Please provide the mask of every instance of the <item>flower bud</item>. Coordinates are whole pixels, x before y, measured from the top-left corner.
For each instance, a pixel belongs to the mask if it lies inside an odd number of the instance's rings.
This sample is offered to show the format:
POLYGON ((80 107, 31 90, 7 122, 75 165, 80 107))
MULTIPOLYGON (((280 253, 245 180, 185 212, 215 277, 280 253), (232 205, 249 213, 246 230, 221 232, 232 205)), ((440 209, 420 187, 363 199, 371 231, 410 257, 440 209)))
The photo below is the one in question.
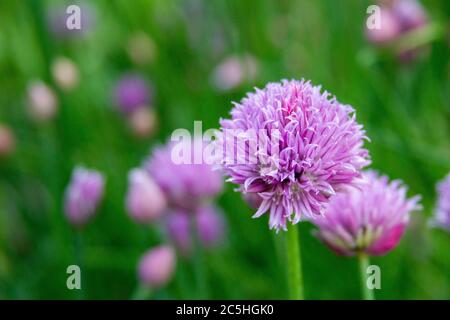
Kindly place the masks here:
POLYGON ((129 186, 128 193, 126 197, 126 207, 131 217, 139 223, 147 223, 152 222, 161 217, 167 204, 165 197, 159 187, 145 170, 141 169, 133 169, 129 174, 129 186))
POLYGON ((151 97, 151 91, 149 86, 143 78, 136 74, 130 74, 122 77, 118 82, 115 88, 114 94, 115 96, 115 103, 119 109, 121 111, 126 114, 129 114, 145 106, 149 105, 151 97))
POLYGON ((385 8, 381 8, 380 13, 380 17, 381 19, 379 28, 374 28, 376 27, 366 29, 366 34, 369 41, 375 44, 384 45, 393 41, 399 36, 401 31, 401 27, 398 19, 396 15, 389 9, 385 8))
POLYGON ((104 189, 104 184, 105 184, 103 175, 97 171, 93 170, 89 170, 82 167, 78 167, 74 169, 70 183, 65 194, 65 211, 66 217, 70 223, 76 226, 81 226, 87 223, 95 213, 100 201, 103 197, 104 189))
POLYGON ((172 277, 175 269, 176 261, 176 257, 174 249, 167 245, 161 245, 146 252, 139 262, 138 273, 141 283, 152 288, 158 288, 164 286, 172 277))
POLYGON ((190 215, 186 212, 178 210, 170 213, 167 217, 167 229, 168 235, 175 246, 184 256, 188 256, 192 250, 192 236, 190 219, 190 215))
POLYGON ((212 206, 206 206, 199 208, 195 215, 195 219, 198 236, 200 241, 203 246, 209 248, 214 247, 218 245, 222 242, 224 236, 225 222, 222 213, 218 211, 218 209, 212 206))

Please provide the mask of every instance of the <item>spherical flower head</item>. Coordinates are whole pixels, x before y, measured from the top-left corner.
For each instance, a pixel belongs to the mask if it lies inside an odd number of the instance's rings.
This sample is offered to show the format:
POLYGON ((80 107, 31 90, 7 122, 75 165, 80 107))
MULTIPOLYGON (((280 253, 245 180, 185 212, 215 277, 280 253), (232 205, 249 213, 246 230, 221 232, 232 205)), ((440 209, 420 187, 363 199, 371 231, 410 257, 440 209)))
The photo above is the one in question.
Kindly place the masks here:
POLYGON ((198 209, 194 217, 196 225, 196 229, 200 242, 204 247, 209 248, 213 248, 219 245, 222 241, 224 236, 225 226, 225 221, 223 215, 216 207, 209 205, 202 207, 198 209))
POLYGON ((66 190, 65 197, 65 214, 70 223, 76 226, 81 226, 87 223, 95 213, 98 206, 103 197, 105 180, 103 176, 100 172, 93 170, 89 170, 82 167, 78 167, 74 169, 70 183, 66 190))
POLYGON ((339 255, 351 256, 361 252, 370 255, 382 255, 392 250, 399 242, 409 221, 410 212, 421 209, 419 203, 420 197, 416 196, 408 199, 406 195, 407 188, 398 180, 389 182, 387 176, 380 176, 372 171, 364 173, 365 182, 358 188, 351 188, 334 196, 331 200, 326 215, 311 220, 319 229, 316 235, 331 249, 339 255))
POLYGON ((120 111, 126 114, 130 114, 138 109, 149 105, 152 93, 150 88, 147 82, 140 76, 136 74, 129 74, 122 77, 118 82, 114 90, 115 102, 120 111))
POLYGON ((189 256, 192 250, 193 241, 192 236, 192 228, 190 219, 192 215, 184 211, 180 210, 175 210, 170 212, 167 216, 166 224, 167 230, 168 235, 171 240, 180 253, 185 256, 189 256))
POLYGON ((438 196, 437 207, 435 210, 435 215, 432 220, 432 225, 434 226, 441 227, 450 231, 450 172, 437 186, 438 196))
POLYGON ((236 103, 231 112, 231 120, 221 120, 222 133, 218 138, 218 144, 226 149, 221 164, 230 181, 239 185, 242 193, 257 193, 263 200, 254 217, 258 217, 270 211, 269 226, 276 229, 287 229, 287 222, 298 223, 302 217, 312 217, 323 213, 330 197, 343 187, 357 183, 361 169, 369 164, 368 151, 363 148, 364 130, 356 121, 352 106, 341 104, 318 86, 313 86, 308 81, 284 80, 280 83, 270 83, 262 90, 258 89, 253 93, 249 93, 240 103, 236 103), (250 137, 244 145, 238 140, 243 137, 250 137), (228 152, 230 141, 233 152, 228 152))
POLYGON ((176 151, 181 144, 182 149, 190 151, 192 158, 194 157, 196 143, 193 139, 192 141, 183 141, 176 143, 169 143, 165 146, 158 147, 154 150, 152 155, 146 164, 146 168, 150 174, 164 192, 171 206, 191 211, 206 201, 218 195, 222 189, 223 183, 221 174, 217 171, 213 171, 213 166, 202 160, 200 164, 193 161, 189 161, 182 163, 175 161, 176 155, 176 151))
POLYGON ((175 270, 176 262, 176 255, 174 249, 170 246, 166 245, 162 245, 148 251, 141 259, 138 268, 138 273, 141 283, 151 288, 160 288, 169 282, 172 277, 175 270))
POLYGON ((167 205, 165 197, 162 191, 149 175, 148 172, 142 169, 133 169, 129 174, 129 187, 126 199, 126 207, 131 217, 139 223, 148 223, 153 222, 162 216, 167 205))

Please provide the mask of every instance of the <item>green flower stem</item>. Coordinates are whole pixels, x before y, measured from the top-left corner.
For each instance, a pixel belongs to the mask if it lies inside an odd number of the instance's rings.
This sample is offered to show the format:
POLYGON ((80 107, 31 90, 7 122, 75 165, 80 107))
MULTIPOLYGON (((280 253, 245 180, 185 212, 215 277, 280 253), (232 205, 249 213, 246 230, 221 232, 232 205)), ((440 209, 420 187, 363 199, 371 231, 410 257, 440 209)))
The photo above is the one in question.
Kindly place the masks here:
POLYGON ((150 298, 152 294, 152 290, 150 287, 142 285, 138 285, 133 293, 131 297, 131 300, 146 300, 150 298))
POLYGON ((303 280, 302 273, 300 245, 297 226, 294 225, 286 232, 287 236, 287 241, 286 245, 287 249, 287 278, 289 293, 289 299, 294 300, 300 300, 304 299, 303 280))
POLYGON ((207 272, 205 264, 205 253, 202 247, 201 241, 199 238, 198 231, 195 225, 195 222, 193 218, 191 218, 191 233, 193 241, 193 253, 191 259, 194 271, 194 275, 196 283, 197 295, 198 299, 207 299, 209 295, 208 289, 207 272))
POLYGON ((74 240, 75 258, 76 263, 80 269, 82 277, 80 278, 82 279, 81 284, 81 289, 76 291, 78 291, 78 299, 82 300, 85 299, 86 285, 86 274, 84 266, 84 248, 83 233, 82 235, 83 230, 75 230, 74 240))
POLYGON ((367 285, 367 268, 368 268, 370 264, 368 255, 364 253, 360 253, 357 255, 358 259, 359 269, 360 275, 361 289, 362 295, 364 300, 375 300, 373 290, 370 289, 367 285))

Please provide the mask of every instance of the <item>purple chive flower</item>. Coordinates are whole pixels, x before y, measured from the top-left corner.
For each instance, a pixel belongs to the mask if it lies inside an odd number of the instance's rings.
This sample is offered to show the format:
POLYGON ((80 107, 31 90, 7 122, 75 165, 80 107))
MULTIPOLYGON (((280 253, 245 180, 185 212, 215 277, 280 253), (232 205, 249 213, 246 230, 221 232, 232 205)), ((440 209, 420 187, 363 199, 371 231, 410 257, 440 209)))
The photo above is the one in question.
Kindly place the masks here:
MULTIPOLYGON (((172 156, 172 150, 176 144, 170 142, 168 145, 156 148, 146 164, 146 168, 150 174, 165 193, 169 203, 172 207, 180 208, 191 211, 200 205, 205 201, 214 197, 221 191, 223 183, 222 178, 220 173, 212 170, 212 166, 202 161, 202 164, 178 164, 173 161, 172 156)), ((194 152, 194 141, 188 146, 192 151, 192 156, 194 152)))
POLYGON ((114 90, 115 102, 116 106, 125 114, 129 114, 141 108, 149 105, 152 94, 151 89, 147 82, 140 76, 136 74, 129 74, 124 76, 118 81, 114 90))
POLYGON ((174 249, 167 245, 161 245, 146 252, 139 262, 138 271, 138 275, 141 282, 145 285, 152 288, 158 288, 163 286, 169 282, 172 277, 175 270, 176 260, 176 255, 174 249))
POLYGON ((183 255, 187 256, 191 253, 193 241, 192 240, 192 229, 190 220, 192 215, 186 212, 180 210, 176 210, 171 212, 167 215, 167 231, 169 236, 171 240, 175 246, 183 255))
POLYGON ((100 172, 93 170, 89 170, 82 167, 76 167, 73 172, 71 180, 65 194, 65 214, 70 223, 77 226, 84 225, 95 213, 100 201, 103 197, 105 180, 103 176, 100 172))
POLYGON ((225 221, 222 213, 215 207, 210 205, 208 206, 204 206, 198 209, 194 217, 199 240, 204 247, 209 248, 215 247, 221 243, 224 237, 225 221))
POLYGON ((435 211, 435 215, 432 220, 432 225, 434 226, 441 227, 445 229, 450 230, 450 173, 437 185, 438 197, 437 207, 435 211))
POLYGON ((129 174, 129 187, 126 199, 126 207, 131 217, 139 223, 147 223, 155 221, 162 216, 167 205, 165 197, 162 191, 149 175, 148 172, 142 169, 133 169, 129 174))
POLYGON ((326 215, 311 220, 319 229, 316 235, 331 249, 338 254, 349 256, 362 252, 371 255, 382 255, 393 249, 399 242, 409 221, 410 212, 422 208, 418 203, 421 197, 417 196, 408 199, 406 195, 407 188, 398 180, 390 182, 386 176, 380 176, 372 171, 364 173, 365 181, 359 188, 350 188, 345 192, 339 193, 331 199, 326 215))
MULTIPOLYGON (((322 214, 325 210, 330 196, 334 195, 343 186, 356 184, 362 168, 369 164, 368 151, 363 148, 364 130, 356 121, 354 110, 351 106, 341 104, 318 86, 312 86, 308 81, 284 80, 280 83, 269 83, 263 90, 257 89, 255 93, 250 93, 239 103, 235 103, 230 120, 221 120, 222 129, 218 144, 226 147, 230 141, 229 132, 233 130, 241 130, 250 134, 255 131, 258 135, 256 143, 247 143, 244 151, 238 147, 236 140, 231 139, 233 149, 246 159, 256 155, 256 160, 243 163, 227 156, 221 161, 224 170, 230 178, 229 181, 240 185, 240 191, 246 193, 257 193, 263 200, 254 217, 258 217, 270 211, 269 228, 286 229, 287 220, 295 224, 303 218, 322 214)), ((238 134, 240 138, 246 134, 238 134)))

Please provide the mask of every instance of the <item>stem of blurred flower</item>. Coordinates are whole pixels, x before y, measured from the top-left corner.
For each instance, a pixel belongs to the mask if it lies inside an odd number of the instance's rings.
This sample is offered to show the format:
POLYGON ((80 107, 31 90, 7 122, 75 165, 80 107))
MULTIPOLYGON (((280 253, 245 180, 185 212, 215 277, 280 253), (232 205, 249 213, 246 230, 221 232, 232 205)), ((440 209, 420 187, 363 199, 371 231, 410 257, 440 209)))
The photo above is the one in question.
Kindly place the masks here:
POLYGON ((301 259, 300 242, 299 244, 298 228, 295 224, 286 232, 287 238, 287 243, 286 241, 287 251, 287 278, 289 293, 289 299, 294 300, 300 300, 304 299, 303 281, 302 272, 301 259))
POLYGON ((139 284, 131 296, 131 300, 148 300, 152 293, 152 291, 150 287, 139 284))
POLYGON ((191 260, 193 263, 197 292, 198 299, 207 299, 208 293, 207 283, 206 278, 206 273, 204 263, 204 254, 203 249, 195 225, 195 220, 191 218, 191 233, 194 241, 193 246, 193 254, 191 260))
POLYGON ((406 34, 401 38, 397 41, 396 48, 397 52, 402 52, 414 49, 424 45, 432 42, 442 37, 445 33, 445 26, 438 22, 430 23, 423 27, 414 29, 406 34))
POLYGON ((82 278, 81 287, 78 291, 77 289, 78 294, 78 298, 81 300, 85 299, 85 291, 86 291, 85 287, 86 281, 84 263, 84 248, 82 230, 76 230, 75 239, 74 238, 75 254, 75 260, 77 265, 80 269, 83 276, 82 278))
POLYGON ((374 294, 372 290, 367 286, 367 268, 368 268, 370 264, 368 255, 364 253, 360 253, 357 255, 358 259, 359 269, 360 275, 361 289, 362 295, 364 300, 374 300, 374 294))

